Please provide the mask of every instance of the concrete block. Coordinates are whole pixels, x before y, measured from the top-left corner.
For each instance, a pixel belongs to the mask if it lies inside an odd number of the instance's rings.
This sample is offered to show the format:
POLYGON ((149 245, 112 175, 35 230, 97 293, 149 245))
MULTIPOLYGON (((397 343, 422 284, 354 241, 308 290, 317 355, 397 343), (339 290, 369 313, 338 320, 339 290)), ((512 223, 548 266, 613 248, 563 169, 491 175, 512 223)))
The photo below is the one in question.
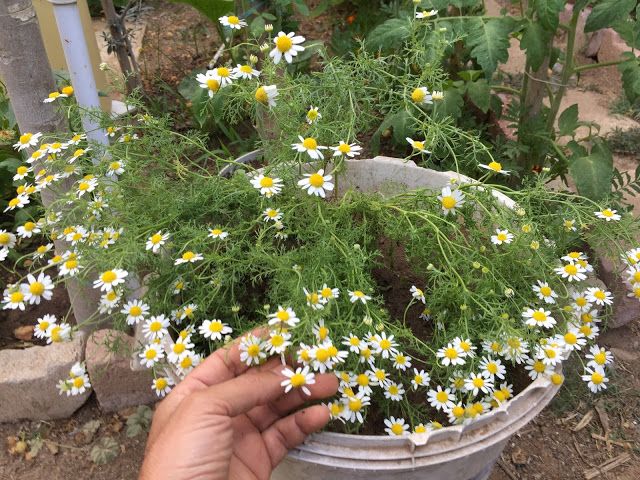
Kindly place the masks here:
POLYGON ((20 419, 45 420, 69 417, 84 404, 90 394, 90 390, 81 395, 75 396, 60 395, 57 386, 59 380, 66 379, 73 364, 83 359, 86 336, 80 331, 71 342, 58 343, 45 346, 36 346, 26 349, 9 349, 0 351, 0 423, 15 421, 20 419))
POLYGON ((623 326, 640 317, 640 302, 638 299, 626 296, 630 291, 623 278, 624 266, 619 265, 617 266, 610 260, 601 255, 599 263, 598 274, 599 276, 614 296, 613 309, 613 314, 608 323, 608 328, 618 328, 623 326))
POLYGON ((122 332, 110 329, 103 329, 95 332, 88 338, 85 354, 87 370, 99 404, 104 411, 117 411, 130 406, 153 403, 159 399, 151 388, 153 377, 151 370, 146 369, 133 371, 131 367, 131 355, 136 346, 134 338, 122 332))

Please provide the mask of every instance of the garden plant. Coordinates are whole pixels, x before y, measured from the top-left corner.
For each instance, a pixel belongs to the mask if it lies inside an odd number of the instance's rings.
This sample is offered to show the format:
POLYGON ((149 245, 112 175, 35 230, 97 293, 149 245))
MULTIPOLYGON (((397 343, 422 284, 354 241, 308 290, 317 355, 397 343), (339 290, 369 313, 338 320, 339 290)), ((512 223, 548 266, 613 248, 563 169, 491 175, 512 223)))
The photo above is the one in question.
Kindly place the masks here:
MULTIPOLYGON (((593 393, 606 388, 612 355, 596 343, 611 311, 613 296, 597 279, 598 257, 607 257, 627 281, 630 296, 640 298, 640 253, 637 222, 609 195, 583 196, 544 187, 559 171, 554 164, 532 176, 520 175, 517 190, 505 185, 516 173, 502 165, 480 135, 457 124, 452 110, 461 98, 439 61, 461 36, 450 24, 437 21, 439 10, 414 5, 411 19, 403 23, 402 49, 390 54, 365 44, 350 57, 330 57, 318 48, 318 68, 304 76, 289 64, 307 51, 303 35, 270 28, 229 45, 229 57, 193 80, 202 98, 200 116, 217 114, 217 121, 231 125, 248 116, 259 131, 261 156, 249 165, 216 154, 198 132, 179 133, 169 118, 150 115, 134 97, 128 100, 139 112, 116 122, 102 118, 111 146, 89 145, 83 132, 62 138, 23 132, 14 148, 28 154, 13 176, 17 190, 5 211, 17 211, 36 202, 37 193, 47 188, 58 192, 58 200, 13 230, 0 230, 0 258, 4 269, 28 269, 21 280, 3 291, 2 308, 21 310, 51 299, 54 285, 71 277, 90 283, 103 294, 95 316, 82 325, 47 314, 38 319, 34 334, 50 343, 70 340, 77 330, 109 316, 117 329, 137 328, 143 333, 134 353, 154 374, 153 388, 161 398, 211 352, 237 342, 246 365, 260 365, 273 356, 282 358, 283 391, 308 388, 317 373, 334 372, 342 381, 338 396, 330 401, 333 431, 398 435, 472 422, 507 403, 539 376, 556 385, 563 382, 561 364, 573 354, 583 363, 582 380, 593 393), (405 159, 438 170, 454 170, 450 184, 435 191, 427 189, 366 193, 343 187, 346 165, 375 149, 388 130, 409 152, 405 159), (15 255, 21 244, 36 238, 43 241, 28 257, 15 255), (51 240, 66 241, 66 251, 54 251, 51 240), (477 181, 457 174, 474 171, 477 181), (63 191, 62 182, 73 182, 71 190, 63 191)), ((78 363, 59 384, 61 394, 77 395, 91 386, 83 365, 78 363)), ((78 133, 79 109, 68 87, 42 100, 59 104, 78 133)), ((231 38, 248 27, 241 16, 225 15, 219 21, 231 38)), ((476 99, 475 87, 489 95, 490 86, 470 72, 466 92, 476 99)), ((494 54, 475 52, 485 74, 495 70, 494 54)), ((595 140, 589 157, 606 154, 604 144, 595 140)), ((494 20, 476 19, 476 28, 492 28, 494 20)), ((529 59, 533 70, 545 60, 529 59)), ((557 116, 553 102, 546 119, 557 116)))

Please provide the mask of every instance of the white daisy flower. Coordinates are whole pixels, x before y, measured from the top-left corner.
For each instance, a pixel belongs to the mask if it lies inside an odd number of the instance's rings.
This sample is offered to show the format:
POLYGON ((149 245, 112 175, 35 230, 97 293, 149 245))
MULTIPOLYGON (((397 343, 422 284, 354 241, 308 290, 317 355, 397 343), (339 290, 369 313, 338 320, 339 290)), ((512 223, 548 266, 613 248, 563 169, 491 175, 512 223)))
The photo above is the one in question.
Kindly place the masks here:
POLYGON ((267 198, 271 198, 271 197, 280 193, 283 187, 282 179, 274 177, 266 176, 262 173, 256 175, 251 179, 251 183, 253 187, 259 190, 261 195, 263 195, 267 198))
POLYGON ((239 30, 243 27, 247 27, 247 22, 244 20, 239 18, 238 16, 232 15, 226 16, 219 17, 220 24, 231 29, 235 29, 239 30))
POLYGON ((496 235, 491 235, 491 242, 496 245, 509 244, 513 241, 514 235, 506 230, 496 229, 496 235))
POLYGON ((181 257, 175 260, 174 265, 178 265, 186 263, 194 263, 200 261, 204 258, 202 254, 191 251, 185 251, 181 257))
POLYGON ((340 140, 339 145, 328 147, 334 151, 333 157, 342 156, 346 156, 350 158, 353 158, 360 155, 363 148, 355 143, 350 144, 340 140))
POLYGON ((267 106, 272 107, 276 106, 276 99, 279 94, 278 90, 276 85, 264 85, 258 87, 255 93, 255 99, 260 103, 267 106))
POLYGON ((567 279, 569 282, 574 281, 581 281, 586 279, 585 270, 581 265, 572 263, 568 263, 563 266, 557 267, 554 270, 555 273, 567 279))
POLYGON ((224 66, 213 69, 207 72, 210 77, 218 81, 221 87, 225 87, 231 84, 235 77, 234 70, 224 66))
POLYGON ((50 276, 41 272, 36 279, 32 274, 28 274, 27 278, 28 284, 24 285, 25 300, 30 304, 39 304, 42 299, 47 300, 52 299, 54 286, 50 276))
POLYGON ((586 382, 590 390, 594 393, 598 393, 598 392, 607 388, 606 384, 609 380, 606 376, 605 372, 603 368, 599 366, 595 367, 588 367, 585 369, 585 373, 581 376, 582 380, 586 382))
POLYGON ((556 334, 555 340, 563 346, 567 353, 566 357, 568 358, 568 354, 572 351, 581 350, 583 346, 585 346, 587 342, 585 336, 578 330, 580 329, 569 323, 568 330, 563 334, 556 334))
POLYGON ((109 166, 108 169, 106 173, 106 176, 111 177, 116 177, 120 175, 125 172, 124 171, 125 163, 121 161, 116 160, 109 162, 109 166))
POLYGON ((431 152, 425 148, 425 141, 420 141, 414 140, 408 137, 406 137, 407 142, 411 145, 413 149, 418 151, 422 153, 430 154, 431 152))
POLYGON ((493 381, 482 374, 471 373, 465 381, 464 387, 466 391, 471 393, 476 396, 481 392, 485 394, 489 394, 493 389, 493 381))
POLYGON ((13 210, 22 208, 26 205, 30 203, 29 195, 21 194, 9 200, 8 205, 4 210, 4 212, 12 211, 13 210))
POLYGON ((13 248, 15 246, 17 238, 12 232, 6 230, 0 229, 0 248, 9 249, 13 248))
POLYGON ((170 237, 170 233, 164 233, 161 231, 157 231, 156 233, 149 237, 146 243, 145 248, 147 250, 151 250, 153 254, 157 254, 162 246, 165 244, 170 237))
POLYGON ((525 320, 525 324, 531 327, 548 328, 552 328, 556 323, 555 319, 551 316, 551 312, 547 311, 542 308, 535 309, 527 308, 522 314, 523 319, 525 320))
POLYGON ((87 152, 91 151, 91 148, 81 149, 81 148, 75 150, 71 157, 69 157, 68 162, 69 164, 73 164, 77 159, 83 157, 87 152))
POLYGON ((488 164, 479 164, 478 166, 496 173, 499 173, 504 175, 508 175, 511 171, 503 170, 502 167, 501 163, 494 161, 492 161, 488 164))
POLYGON ((292 63, 293 57, 299 55, 297 54, 305 49, 299 45, 305 41, 305 37, 301 36, 296 36, 294 32, 287 34, 281 31, 274 39, 275 47, 268 55, 273 58, 274 64, 278 64, 284 55, 286 63, 292 63))
POLYGON ((598 218, 606 220, 607 222, 612 221, 618 221, 621 219, 621 215, 617 213, 617 210, 613 210, 608 208, 603 209, 603 210, 595 212, 594 213, 598 218))
POLYGON ((221 82, 212 75, 211 71, 208 71, 204 74, 200 73, 196 75, 196 80, 201 88, 206 89, 210 98, 214 96, 220 89, 222 87, 221 82))
POLYGON ((198 329, 198 333, 202 335, 207 339, 214 341, 218 341, 222 340, 225 336, 231 334, 233 330, 229 325, 217 319, 211 320, 206 320, 200 325, 198 329))
POLYGON ((564 360, 563 355, 563 346, 561 345, 553 339, 549 342, 548 342, 543 345, 537 345, 535 348, 535 357, 540 360, 545 364, 550 366, 554 366, 560 363, 564 360))
POLYGON ((135 133, 132 134, 128 133, 123 134, 118 140, 119 143, 129 143, 133 141, 139 140, 139 136, 135 133))
POLYGON ((146 338, 150 341, 157 340, 162 338, 168 334, 168 327, 170 322, 168 318, 163 314, 160 315, 152 316, 148 319, 146 319, 143 328, 143 332, 146 338))
POLYGON ((371 297, 367 295, 363 292, 359 290, 350 291, 348 290, 349 297, 351 303, 355 303, 359 301, 363 304, 367 304, 367 301, 371 300, 371 297))
POLYGON ((158 397, 161 398, 165 397, 171 390, 174 382, 171 377, 159 377, 154 379, 152 383, 151 389, 155 392, 158 397))
POLYGON ((406 369, 411 367, 411 357, 400 352, 392 356, 391 358, 393 361, 393 367, 399 370, 406 371, 406 369))
POLYGON ((481 372, 484 376, 493 380, 497 377, 502 380, 505 380, 506 368, 499 359, 495 359, 488 357, 483 357, 480 362, 479 367, 481 372))
POLYGON ((451 408, 445 409, 449 422, 453 425, 464 423, 465 419, 466 410, 462 403, 458 402, 451 408))
POLYGON ((414 368, 414 375, 411 383, 415 391, 422 386, 428 386, 431 379, 429 374, 423 370, 419 370, 414 368))
POLYGON ((157 343, 151 343, 153 344, 146 345, 141 353, 139 354, 140 362, 143 365, 147 368, 153 367, 157 362, 161 360, 165 357, 163 349, 161 344, 157 343))
POLYGON ((456 189, 452 191, 450 187, 447 186, 442 189, 441 194, 436 198, 439 200, 444 214, 447 215, 451 212, 454 216, 456 213, 456 209, 463 205, 465 202, 465 196, 460 190, 456 189))
POLYGON ((529 377, 533 380, 535 380, 540 377, 549 377, 553 372, 553 368, 549 365, 545 364, 542 360, 538 359, 529 358, 526 363, 525 368, 528 372, 529 377))
POLYGON ((434 90, 431 95, 432 95, 432 100, 435 101, 442 101, 444 98, 444 92, 442 91, 434 90))
POLYGON ((98 184, 98 180, 95 178, 91 178, 87 179, 84 179, 78 182, 77 190, 76 191, 78 198, 82 197, 86 193, 94 191, 98 184))
POLYGON ((233 71, 236 78, 248 79, 248 80, 259 77, 261 73, 260 71, 256 70, 249 64, 245 64, 243 65, 237 64, 233 71))
POLYGON ((13 145, 13 148, 20 151, 26 148, 35 147, 38 143, 43 134, 39 132, 37 133, 32 133, 26 132, 21 135, 17 143, 13 145))
POLYGON ((397 349, 398 345, 394 339, 394 335, 390 335, 387 338, 386 332, 382 332, 378 335, 375 335, 371 340, 371 346, 373 350, 375 355, 381 356, 386 359, 394 356, 399 353, 397 349))
POLYGON ((300 320, 296 315, 293 309, 289 307, 285 308, 281 306, 278 306, 278 310, 274 313, 268 315, 269 320, 268 323, 270 325, 276 325, 280 327, 286 326, 291 328, 295 327, 300 320))
POLYGON ((43 103, 50 103, 55 101, 61 98, 66 98, 69 96, 68 95, 55 91, 57 92, 53 92, 49 93, 47 98, 43 100, 43 103))
POLYGON ((331 191, 334 189, 334 185, 331 181, 332 179, 332 175, 324 175, 324 170, 321 168, 318 172, 311 174, 305 174, 305 178, 299 181, 298 184, 302 189, 306 190, 309 195, 315 195, 324 198, 326 197, 326 191, 331 191))
POLYGON ((436 353, 437 358, 440 358, 443 366, 456 365, 464 365, 465 363, 463 350, 459 347, 455 347, 452 343, 448 343, 447 346, 440 348, 436 353))
POLYGON ((589 353, 584 356, 589 360, 586 366, 593 368, 603 368, 613 362, 614 358, 612 353, 601 347, 594 345, 590 347, 589 353))
POLYGON ((128 325, 134 325, 138 324, 142 320, 144 320, 150 309, 149 305, 148 305, 140 300, 135 299, 129 301, 125 304, 120 312, 121 313, 127 316, 126 319, 128 325))
POLYGON ((79 395, 86 392, 91 386, 90 380, 87 374, 86 373, 76 376, 68 380, 70 387, 70 389, 67 394, 72 396, 79 395))
POLYGON ((16 169, 16 173, 13 177, 13 181, 17 181, 22 180, 27 177, 29 173, 33 171, 33 167, 21 165, 16 169))
POLYGON ((98 288, 102 291, 107 291, 111 290, 118 285, 123 284, 128 274, 127 270, 117 269, 108 270, 100 274, 98 279, 93 282, 93 287, 98 288))
POLYGON ((415 16, 416 19, 428 19, 438 14, 438 10, 434 9, 430 9, 432 10, 428 10, 416 11, 415 16))
POLYGON ((392 401, 401 401, 405 392, 402 384, 398 384, 394 382, 391 382, 384 387, 384 397, 392 401))
POLYGON ((413 102, 417 104, 428 105, 433 103, 431 94, 426 87, 419 87, 415 88, 411 94, 411 98, 413 102))
POLYGON ((588 301, 595 304, 600 306, 607 305, 611 305, 613 302, 613 295, 609 292, 597 287, 586 288, 585 294, 588 301))
POLYGON ((62 322, 58 324, 51 324, 48 329, 46 335, 47 340, 47 344, 55 343, 59 343, 69 341, 71 337, 71 327, 67 322, 62 322))
POLYGON ((436 389, 432 389, 428 391, 427 396, 427 400, 430 405, 438 410, 444 410, 448 409, 453 408, 454 404, 455 396, 451 392, 449 388, 443 390, 442 386, 438 385, 436 389))
POLYGON ((282 218, 282 214, 280 210, 281 209, 275 209, 270 207, 266 209, 265 209, 263 213, 263 220, 266 222, 272 221, 275 222, 279 222, 282 218))
POLYGON ((184 339, 180 337, 173 343, 169 352, 168 351, 167 359, 170 363, 179 364, 182 359, 188 356, 193 354, 192 349, 194 348, 194 344, 190 342, 189 338, 184 339))
POLYGON ((292 149, 300 153, 306 153, 314 160, 319 160, 324 158, 324 154, 320 151, 329 147, 318 145, 317 140, 312 137, 308 137, 304 138, 299 135, 299 143, 295 143, 291 144, 292 149))
POLYGON ((183 378, 195 368, 199 365, 201 360, 201 356, 191 351, 187 351, 189 352, 177 363, 179 373, 183 378))
POLYGON ((404 422, 406 421, 402 418, 397 418, 393 417, 393 416, 387 419, 384 419, 384 424, 386 425, 385 432, 390 436, 403 436, 409 434, 409 425, 404 422))
POLYGON ((355 423, 355 422, 364 423, 362 412, 365 407, 370 405, 370 397, 362 390, 351 396, 349 396, 344 400, 345 404, 345 408, 342 415, 345 421, 355 423))
POLYGON ((266 357, 264 341, 252 334, 248 334, 242 338, 239 345, 240 353, 240 358, 242 362, 249 366, 254 365, 259 365, 266 357))
POLYGON ((50 326, 57 323, 56 315, 46 314, 37 319, 37 323, 34 328, 34 335, 36 338, 45 339, 47 335, 47 332, 50 326))
POLYGON ((292 345, 291 341, 290 343, 291 334, 281 329, 277 331, 271 331, 268 338, 265 343, 268 350, 269 355, 281 355, 285 353, 288 347, 292 345))
POLYGON ((41 233, 41 230, 38 225, 34 222, 29 221, 22 225, 15 230, 19 237, 24 238, 30 238, 36 234, 41 233))
POLYGON ((329 302, 332 299, 336 299, 339 297, 340 293, 338 288, 331 288, 325 283, 322 288, 317 292, 320 297, 320 301, 325 304, 329 302))
POLYGON ((315 383, 315 374, 309 371, 308 365, 303 367, 299 367, 294 371, 289 368, 284 368, 281 372, 286 378, 281 382, 281 386, 285 387, 284 390, 286 394, 294 388, 300 388, 306 395, 310 396, 312 394, 307 386, 315 383))
POLYGON ((556 303, 557 293, 551 289, 548 283, 537 279, 537 285, 533 285, 532 287, 538 298, 542 300, 546 303, 552 304, 556 303))
POLYGON ((314 107, 312 104, 306 114, 306 121, 308 124, 312 124, 319 120, 322 116, 319 111, 318 107, 314 107))
POLYGON ((229 236, 229 233, 220 229, 216 228, 212 229, 210 229, 209 232, 208 237, 215 239, 222 240, 223 240, 229 236))
POLYGON ((79 257, 73 254, 71 256, 65 257, 59 267, 59 274, 62 276, 67 276, 72 277, 78 274, 83 267, 79 262, 79 257))
POLYGON ((343 341, 342 340, 342 345, 349 347, 349 351, 358 354, 360 351, 360 349, 367 346, 367 343, 356 335, 351 333, 347 336, 342 337, 343 341))
POLYGON ((67 143, 67 145, 76 145, 80 144, 83 140, 86 140, 86 134, 82 133, 74 133, 74 134, 71 138, 67 143))

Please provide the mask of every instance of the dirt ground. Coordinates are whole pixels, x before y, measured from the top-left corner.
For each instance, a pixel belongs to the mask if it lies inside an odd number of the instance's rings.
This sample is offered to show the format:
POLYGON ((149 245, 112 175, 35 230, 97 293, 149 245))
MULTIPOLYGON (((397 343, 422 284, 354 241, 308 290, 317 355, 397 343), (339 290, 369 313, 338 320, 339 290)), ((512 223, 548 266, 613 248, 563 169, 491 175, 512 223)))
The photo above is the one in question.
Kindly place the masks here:
MULTIPOLYGON (((606 332, 601 336, 600 345, 611 348, 616 358, 615 371, 607 393, 597 396, 589 395, 581 381, 575 380, 577 371, 568 365, 567 383, 552 404, 530 424, 511 439, 492 475, 490 480, 550 480, 599 479, 634 480, 640 477, 640 318, 627 326, 606 332)), ((47 478, 54 480, 135 480, 143 456, 145 432, 129 439, 126 423, 136 409, 113 413, 102 413, 93 397, 69 419, 43 422, 20 422, 0 425, 0 480, 41 480, 47 478), (91 458, 91 450, 112 438, 116 456, 105 465, 96 465, 91 458), (27 440, 26 454, 16 452, 16 441, 27 440), (39 446, 38 455, 28 454, 39 446)), ((215 49, 217 38, 214 28, 196 11, 185 5, 156 0, 148 3, 156 7, 145 16, 147 24, 140 61, 146 89, 159 94, 173 91, 184 74, 207 63, 215 49)), ((581 118, 600 121, 605 131, 618 127, 638 126, 636 121, 609 113, 610 104, 620 93, 619 76, 614 67, 584 75, 579 86, 570 90, 567 103, 580 103, 581 118)), ((32 322, 34 318, 0 312, 0 347, 16 340, 10 338, 16 326, 32 322)), ((332 19, 325 16, 303 27, 309 38, 325 37, 332 19)), ((618 166, 633 171, 637 165, 636 158, 618 157, 618 166)), ((521 58, 513 52, 514 69, 521 58)))

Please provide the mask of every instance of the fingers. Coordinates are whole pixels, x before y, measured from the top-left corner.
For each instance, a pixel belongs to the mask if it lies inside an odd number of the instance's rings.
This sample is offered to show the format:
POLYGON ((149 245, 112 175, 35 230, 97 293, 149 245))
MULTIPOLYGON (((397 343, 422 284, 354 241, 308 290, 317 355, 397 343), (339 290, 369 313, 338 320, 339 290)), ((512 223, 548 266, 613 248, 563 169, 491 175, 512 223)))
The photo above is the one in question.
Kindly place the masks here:
POLYGON ((275 468, 286 455, 289 450, 301 444, 309 434, 319 430, 324 427, 329 420, 330 416, 328 408, 322 405, 317 405, 302 410, 277 421, 262 434, 263 439, 271 460, 272 468, 275 468))
POLYGON ((310 401, 316 400, 332 396, 336 393, 339 383, 337 377, 332 374, 316 375, 316 383, 308 386, 311 395, 307 395, 299 389, 295 389, 266 405, 256 407, 247 413, 252 422, 258 430, 263 431, 276 421, 290 412, 310 401))

